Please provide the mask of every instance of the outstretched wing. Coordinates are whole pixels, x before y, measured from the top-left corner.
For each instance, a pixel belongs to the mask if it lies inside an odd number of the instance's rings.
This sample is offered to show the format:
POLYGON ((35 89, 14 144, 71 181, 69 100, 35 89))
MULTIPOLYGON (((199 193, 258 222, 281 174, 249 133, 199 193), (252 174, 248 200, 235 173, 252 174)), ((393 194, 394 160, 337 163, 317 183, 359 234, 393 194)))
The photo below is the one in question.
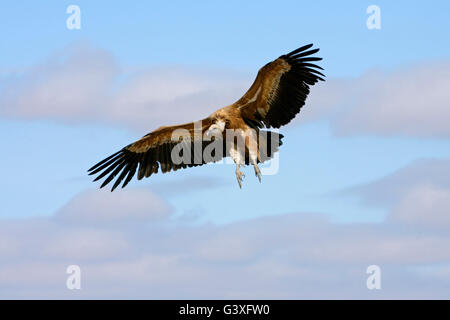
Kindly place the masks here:
POLYGON ((122 188, 126 186, 137 172, 137 176, 138 180, 156 173, 160 170, 163 173, 183 168, 203 165, 208 162, 217 161, 223 158, 223 154, 217 156, 213 154, 213 158, 203 157, 203 149, 213 142, 203 139, 204 132, 212 125, 211 119, 208 118, 201 121, 175 126, 162 127, 150 133, 98 163, 88 170, 90 175, 99 174, 94 181, 96 181, 107 176, 100 188, 108 184, 117 176, 111 192, 124 180, 122 188), (184 150, 189 150, 188 161, 179 162, 172 158, 172 151, 175 146, 179 147, 180 154, 183 154, 184 150), (202 152, 201 156, 198 152, 202 152))
POLYGON ((254 82, 250 88, 241 99, 236 102, 234 106, 240 109, 243 117, 248 121, 261 128, 264 126, 277 128, 290 122, 296 115, 304 104, 307 97, 310 91, 309 87, 325 77, 318 69, 324 70, 320 67, 310 62, 322 60, 320 58, 311 56, 319 51, 319 49, 308 50, 314 45, 309 44, 280 57, 261 68, 254 82))

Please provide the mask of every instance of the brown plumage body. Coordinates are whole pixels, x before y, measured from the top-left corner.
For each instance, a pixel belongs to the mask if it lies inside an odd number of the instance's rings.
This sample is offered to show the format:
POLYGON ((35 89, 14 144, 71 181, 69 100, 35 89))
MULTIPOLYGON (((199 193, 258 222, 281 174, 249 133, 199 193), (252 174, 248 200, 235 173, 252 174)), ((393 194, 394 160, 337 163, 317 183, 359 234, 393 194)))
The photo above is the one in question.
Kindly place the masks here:
POLYGON ((282 135, 262 128, 277 128, 290 122, 296 115, 304 104, 309 91, 309 87, 322 79, 323 74, 316 69, 323 69, 309 62, 322 59, 310 56, 320 50, 308 50, 312 44, 300 48, 267 64, 260 69, 254 82, 245 94, 236 102, 218 110, 206 118, 199 121, 178 125, 161 127, 151 132, 135 142, 127 146, 89 169, 90 174, 99 174, 95 181, 108 175, 101 187, 107 184, 117 176, 112 191, 124 180, 122 187, 126 186, 136 173, 139 180, 157 173, 160 169, 162 173, 188 167, 197 166, 226 157, 231 156, 236 164, 236 178, 241 188, 243 173, 239 170, 240 166, 251 163, 254 167, 255 173, 261 181, 261 174, 257 164, 265 161, 271 157, 281 143, 282 135), (218 138, 223 144, 223 153, 211 160, 205 159, 198 161, 193 161, 195 153, 205 150, 212 141, 218 142, 218 138), (192 150, 190 161, 179 163, 173 160, 173 148, 181 142, 192 150), (227 132, 231 130, 238 132, 237 139, 242 139, 242 145, 227 142, 227 132), (184 136, 174 139, 174 134, 182 131, 184 136), (261 132, 267 133, 266 137, 260 136, 261 132), (213 140, 207 138, 214 135, 213 140), (270 146, 271 150, 264 150, 270 146))

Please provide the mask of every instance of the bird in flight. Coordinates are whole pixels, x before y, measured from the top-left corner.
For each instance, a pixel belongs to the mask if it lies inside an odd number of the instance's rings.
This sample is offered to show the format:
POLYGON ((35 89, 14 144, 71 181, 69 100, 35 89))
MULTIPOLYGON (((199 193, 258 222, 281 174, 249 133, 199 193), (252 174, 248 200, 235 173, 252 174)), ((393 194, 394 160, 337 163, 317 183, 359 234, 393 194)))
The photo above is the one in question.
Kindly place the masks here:
POLYGON ((309 44, 282 56, 264 66, 260 69, 254 82, 245 94, 236 102, 218 110, 206 118, 198 121, 179 125, 160 127, 101 161, 88 170, 89 175, 99 174, 94 181, 106 177, 100 188, 105 186, 116 178, 112 187, 111 192, 123 181, 122 188, 126 186, 137 172, 137 179, 147 178, 160 171, 163 173, 219 161, 228 156, 232 158, 236 166, 235 174, 240 188, 244 175, 239 168, 244 165, 253 165, 256 177, 261 181, 261 172, 257 164, 270 159, 281 144, 282 135, 274 131, 264 129, 278 128, 289 123, 296 115, 304 104, 312 86, 319 81, 324 81, 321 66, 311 63, 322 59, 312 56, 320 50, 310 48, 314 45, 309 44))

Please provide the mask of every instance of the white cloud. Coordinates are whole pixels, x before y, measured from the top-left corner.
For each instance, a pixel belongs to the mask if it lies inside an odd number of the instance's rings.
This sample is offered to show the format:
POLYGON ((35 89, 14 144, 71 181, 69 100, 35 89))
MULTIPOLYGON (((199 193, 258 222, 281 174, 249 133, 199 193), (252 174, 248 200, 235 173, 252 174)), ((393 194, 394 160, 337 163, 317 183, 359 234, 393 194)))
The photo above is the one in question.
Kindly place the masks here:
POLYGON ((450 100, 450 61, 436 61, 434 62, 425 62, 400 68, 392 72, 385 72, 377 70, 370 71, 355 79, 330 79, 325 84, 314 89, 309 102, 310 106, 303 114, 311 119, 326 119, 330 120, 335 133, 339 135, 376 135, 389 136, 398 135, 422 137, 450 137, 450 128, 447 120, 450 116, 450 110, 447 105, 450 100))
POLYGON ((112 88, 115 79, 119 74, 119 68, 111 55, 105 51, 83 46, 81 47, 70 47, 67 52, 59 52, 40 64, 18 73, 13 77, 7 78, 2 84, 0 99, 0 109, 3 114, 13 117, 36 118, 57 118, 72 122, 81 119, 85 120, 100 117, 103 113, 100 107, 105 105, 105 100, 108 96, 108 91, 112 88))
POLYGON ((32 119, 41 118, 50 118, 70 122, 107 122, 142 130, 151 130, 162 125, 199 120, 218 109, 234 102, 244 93, 251 80, 234 72, 223 70, 206 70, 199 68, 177 67, 173 66, 132 69, 120 66, 109 52, 85 46, 70 47, 51 57, 45 62, 9 77, 1 83, 0 104, 0 113, 10 117, 20 117, 32 119))
POLYGON ((82 261, 86 259, 94 260, 98 259, 113 258, 118 255, 122 255, 130 250, 128 242, 125 236, 122 232, 111 230, 80 228, 61 228, 64 232, 58 231, 52 237, 47 240, 51 240, 43 244, 42 251, 43 256, 77 260, 82 261))
POLYGON ((68 223, 100 225, 115 223, 134 222, 140 223, 144 222, 157 220, 165 217, 171 213, 171 209, 166 202, 162 200, 150 190, 140 189, 125 189, 115 193, 103 189, 101 190, 93 190, 81 193, 75 197, 57 213, 56 219, 68 223))
POLYGON ((388 218, 390 222, 408 225, 415 225, 424 228, 434 228, 438 233, 438 229, 447 230, 450 226, 450 159, 425 159, 418 160, 405 167, 398 170, 391 174, 376 181, 363 185, 351 188, 342 192, 345 194, 356 194, 361 196, 363 203, 370 206, 375 206, 388 208, 391 212, 388 218))
POLYGON ((441 188, 434 185, 419 185, 411 189, 393 209, 392 216, 392 220, 406 223, 427 226, 437 228, 442 228, 446 231, 450 225, 450 188, 441 188))
POLYGON ((378 180, 362 185, 351 188, 342 193, 354 193, 362 197, 364 203, 371 206, 386 206, 391 207, 395 205, 409 193, 413 192, 415 188, 424 186, 433 186, 439 189, 450 189, 450 159, 423 159, 415 161, 409 165, 394 172, 378 180))

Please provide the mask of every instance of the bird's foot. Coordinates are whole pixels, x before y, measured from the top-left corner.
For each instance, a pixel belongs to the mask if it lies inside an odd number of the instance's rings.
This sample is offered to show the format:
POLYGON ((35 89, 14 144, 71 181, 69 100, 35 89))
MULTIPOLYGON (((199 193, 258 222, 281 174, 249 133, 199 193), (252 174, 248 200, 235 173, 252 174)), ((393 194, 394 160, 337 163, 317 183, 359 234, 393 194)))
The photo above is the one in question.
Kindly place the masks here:
POLYGON ((261 183, 262 177, 261 178, 261 173, 260 169, 257 164, 254 164, 255 177, 256 176, 257 176, 260 183, 261 183))
POLYGON ((242 183, 243 179, 245 176, 245 174, 238 169, 240 168, 237 168, 236 171, 236 177, 240 188, 242 188, 242 183))

